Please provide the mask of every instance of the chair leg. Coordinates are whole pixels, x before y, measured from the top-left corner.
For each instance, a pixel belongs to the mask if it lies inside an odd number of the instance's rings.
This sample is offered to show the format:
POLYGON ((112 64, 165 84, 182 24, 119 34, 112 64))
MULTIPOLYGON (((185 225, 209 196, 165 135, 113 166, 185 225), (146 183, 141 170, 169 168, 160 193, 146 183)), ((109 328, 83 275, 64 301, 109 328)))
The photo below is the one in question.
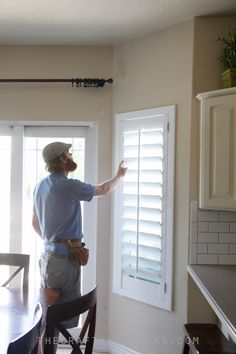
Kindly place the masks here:
POLYGON ((184 340, 183 349, 182 354, 189 354, 189 349, 190 349, 187 341, 187 337, 185 337, 184 340))

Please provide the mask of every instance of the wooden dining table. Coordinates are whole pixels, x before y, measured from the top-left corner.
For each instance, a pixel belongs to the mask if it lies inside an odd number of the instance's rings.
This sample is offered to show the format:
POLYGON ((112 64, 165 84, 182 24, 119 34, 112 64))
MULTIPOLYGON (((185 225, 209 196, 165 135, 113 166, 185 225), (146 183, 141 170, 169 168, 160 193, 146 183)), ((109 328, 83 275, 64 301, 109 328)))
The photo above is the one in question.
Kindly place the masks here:
POLYGON ((42 305, 43 313, 43 318, 41 328, 41 333, 43 332, 46 326, 46 315, 48 306, 54 304, 60 295, 59 291, 52 289, 36 288, 10 288, 0 287, 0 354, 6 354, 9 342, 23 334, 31 327, 33 323, 35 308, 38 302, 42 305))

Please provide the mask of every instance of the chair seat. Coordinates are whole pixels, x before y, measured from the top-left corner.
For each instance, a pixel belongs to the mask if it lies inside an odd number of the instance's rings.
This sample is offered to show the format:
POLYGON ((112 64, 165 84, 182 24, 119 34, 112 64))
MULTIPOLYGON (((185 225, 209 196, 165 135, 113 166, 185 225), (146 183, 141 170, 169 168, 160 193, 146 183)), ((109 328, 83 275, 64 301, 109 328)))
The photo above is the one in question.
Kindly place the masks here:
POLYGON ((184 329, 186 337, 185 338, 185 344, 183 352, 185 354, 189 353, 189 347, 193 354, 236 354, 236 345, 228 340, 223 334, 217 325, 213 324, 198 324, 192 323, 184 325, 184 329))

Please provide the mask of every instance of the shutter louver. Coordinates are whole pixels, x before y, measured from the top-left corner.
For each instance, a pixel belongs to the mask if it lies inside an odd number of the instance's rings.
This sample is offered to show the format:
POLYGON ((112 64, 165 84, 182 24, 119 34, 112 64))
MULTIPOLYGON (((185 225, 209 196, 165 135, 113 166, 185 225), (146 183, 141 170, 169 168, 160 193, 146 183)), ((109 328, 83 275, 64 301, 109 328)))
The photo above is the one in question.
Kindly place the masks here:
POLYGON ((142 129, 134 129, 131 131, 124 131, 124 152, 124 159, 128 169, 127 173, 124 179, 122 198, 122 218, 121 222, 122 226, 122 258, 121 262, 122 270, 126 275, 150 282, 160 283, 161 275, 161 268, 163 260, 162 249, 162 194, 163 188, 162 184, 163 170, 163 129, 160 127, 146 130, 142 129))

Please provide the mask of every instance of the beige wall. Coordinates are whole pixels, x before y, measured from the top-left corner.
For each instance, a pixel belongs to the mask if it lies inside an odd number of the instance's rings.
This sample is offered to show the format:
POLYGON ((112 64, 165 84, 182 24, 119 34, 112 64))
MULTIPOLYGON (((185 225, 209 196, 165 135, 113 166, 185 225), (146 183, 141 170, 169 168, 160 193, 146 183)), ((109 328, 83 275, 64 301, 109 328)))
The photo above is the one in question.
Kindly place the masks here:
MULTIPOLYGON (((199 93, 214 90, 222 88, 220 73, 224 70, 217 59, 223 47, 216 40, 217 38, 226 32, 228 26, 235 27, 235 23, 236 17, 199 17, 194 20, 194 62, 193 67, 192 112, 191 135, 191 161, 190 184, 190 200, 198 200, 199 174, 199 103, 195 96, 199 93)), ((204 321, 212 321, 216 320, 215 316, 209 306, 203 298, 193 281, 189 277, 188 286, 188 320, 201 322, 204 321)))
POLYGON ((190 155, 190 141, 192 74, 193 22, 191 21, 167 29, 146 37, 116 47, 114 51, 114 77, 115 81, 113 99, 113 113, 144 109, 175 104, 177 105, 176 127, 176 148, 174 232, 174 277, 173 312, 164 311, 111 293, 110 302, 109 329, 109 337, 114 341, 144 354, 160 354, 180 353, 181 349, 182 327, 187 317, 187 278, 186 269, 188 250, 189 187, 190 155))
MULTIPOLYGON (((112 86, 96 89, 71 88, 70 86, 6 86, 0 85, 0 121, 38 120, 81 121, 97 121, 99 125, 99 154, 98 175, 99 181, 110 177, 111 169, 111 143, 112 121, 111 117, 112 93, 112 86)), ((0 78, 61 78, 92 77, 107 78, 112 77, 112 61, 113 51, 111 47, 105 47, 35 46, 0 46, 0 78)), ((107 306, 108 300, 109 254, 110 220, 108 216, 110 211, 110 198, 106 198, 98 200, 97 280, 99 285, 99 296, 97 337, 106 337, 108 312, 107 306)))

